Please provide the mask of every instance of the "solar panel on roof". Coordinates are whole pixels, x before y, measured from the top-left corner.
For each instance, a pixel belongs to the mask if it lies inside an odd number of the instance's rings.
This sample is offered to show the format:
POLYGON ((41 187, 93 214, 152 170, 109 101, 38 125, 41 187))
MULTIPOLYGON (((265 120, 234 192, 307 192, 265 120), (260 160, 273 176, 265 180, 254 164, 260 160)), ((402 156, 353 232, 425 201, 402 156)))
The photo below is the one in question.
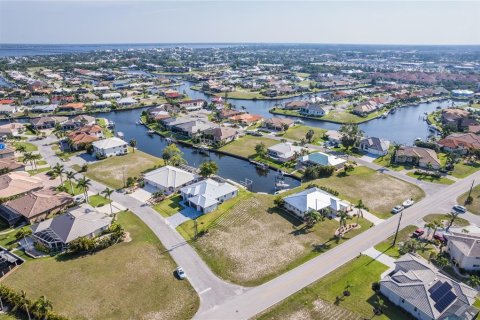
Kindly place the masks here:
POLYGON ((456 295, 451 291, 450 291, 442 297, 434 306, 439 312, 443 312, 456 298, 456 295))
POLYGON ((443 283, 444 282, 438 281, 428 290, 431 294, 432 293, 440 287, 443 283))
POLYGON ((437 289, 432 293, 431 294, 431 298, 436 302, 437 302, 448 292, 452 289, 452 286, 447 282, 445 282, 437 289))

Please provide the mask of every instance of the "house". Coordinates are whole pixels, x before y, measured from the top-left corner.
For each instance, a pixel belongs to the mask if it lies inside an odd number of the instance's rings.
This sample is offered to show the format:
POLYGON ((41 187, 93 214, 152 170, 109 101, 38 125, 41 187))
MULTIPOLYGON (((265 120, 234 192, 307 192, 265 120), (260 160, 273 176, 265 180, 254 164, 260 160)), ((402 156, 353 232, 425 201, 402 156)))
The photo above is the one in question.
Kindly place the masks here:
POLYGON ((442 124, 451 128, 452 129, 456 130, 460 130, 462 127, 462 122, 469 117, 470 113, 470 112, 464 109, 454 108, 447 108, 449 109, 444 109, 442 110, 441 119, 442 124))
POLYGON ((123 106, 129 106, 137 104, 138 102, 137 100, 131 97, 124 97, 126 98, 121 98, 117 100, 118 105, 123 106))
POLYGON ((304 107, 300 108, 300 113, 305 115, 319 117, 323 116, 327 114, 328 114, 330 108, 329 107, 320 105, 316 103, 310 103, 304 107))
POLYGON ((8 146, 4 146, 6 145, 2 143, 0 143, 0 159, 11 158, 13 158, 15 154, 15 150, 12 148, 8 146))
POLYGON ((54 128, 57 124, 61 125, 69 119, 67 117, 55 116, 46 116, 48 117, 44 117, 34 118, 29 121, 36 130, 46 129, 50 129, 54 128))
POLYGON ((297 166, 301 168, 302 167, 317 166, 333 166, 338 169, 342 168, 346 164, 346 160, 333 155, 331 155, 321 152, 317 152, 310 154, 306 155, 299 158, 297 166))
POLYGON ((296 215, 303 219, 308 211, 313 210, 317 211, 326 210, 334 214, 341 211, 350 211, 350 205, 338 198, 318 188, 314 187, 283 198, 285 208, 296 215))
POLYGON ((0 101, 0 105, 10 105, 14 103, 16 101, 12 99, 1 99, 0 101))
POLYGON ((383 277, 380 282, 380 291, 389 301, 403 309, 417 319, 423 320, 442 319, 453 319, 472 320, 476 318, 479 310, 473 306, 478 292, 472 288, 460 282, 454 280, 442 273, 431 264, 424 259, 411 254, 406 254, 395 261, 395 269, 389 274, 383 277))
POLYGON ((96 101, 92 103, 92 106, 95 108, 107 108, 112 106, 112 103, 109 101, 105 101, 106 100, 102 101, 96 101))
POLYGON ((44 96, 40 96, 34 95, 36 96, 31 96, 31 97, 23 101, 23 104, 25 105, 29 105, 44 104, 42 105, 48 104, 50 103, 50 99, 48 97, 44 96))
POLYGON ((172 99, 177 99, 182 97, 183 95, 178 92, 174 90, 168 90, 164 92, 164 96, 167 98, 172 99))
POLYGON ((226 144, 234 140, 238 137, 239 134, 237 130, 233 128, 226 127, 220 126, 222 127, 217 127, 208 129, 204 131, 204 138, 211 141, 211 142, 215 144, 222 145, 226 144))
POLYGON ((18 195, 21 195, 31 191, 42 189, 44 185, 42 180, 37 177, 31 176, 26 172, 15 171, 0 176, 0 198, 6 198, 18 195))
POLYGON ((386 140, 380 138, 374 137, 370 137, 372 138, 366 138, 361 140, 359 144, 360 149, 365 152, 376 155, 383 156, 388 154, 388 151, 390 146, 390 142, 386 140))
POLYGON ((342 138, 342 134, 339 132, 335 130, 328 130, 325 134, 326 138, 327 136, 328 141, 336 145, 337 145, 341 144, 342 138))
POLYGON ((177 191, 181 188, 195 181, 199 177, 192 173, 173 166, 165 166, 158 169, 149 172, 144 175, 145 184, 150 185, 156 188, 165 192, 173 193, 177 191))
POLYGON ((182 108, 183 108, 188 112, 202 109, 206 101, 202 99, 197 99, 193 100, 186 100, 178 102, 178 105, 182 108))
POLYGON ((219 119, 227 119, 234 116, 238 116, 244 114, 245 112, 237 110, 231 109, 223 109, 218 112, 219 119))
POLYGON ((56 104, 52 104, 48 105, 40 105, 32 107, 30 110, 33 113, 51 113, 55 112, 58 107, 58 105, 56 104))
POLYGON ((72 112, 81 111, 85 110, 85 104, 81 102, 76 102, 78 103, 69 103, 62 105, 58 107, 58 111, 63 112, 72 112))
POLYGON ((263 117, 259 115, 246 114, 245 112, 245 114, 241 114, 229 117, 228 119, 234 122, 237 122, 242 124, 249 125, 255 124, 260 122, 263 121, 263 117))
POLYGON ((53 250, 62 250, 68 247, 69 243, 81 237, 87 237, 92 238, 99 235, 110 226, 113 218, 97 211, 93 208, 84 204, 83 206, 52 218, 35 224, 31 226, 32 236, 35 240, 53 250))
POLYGON ((75 131, 70 132, 67 136, 70 148, 73 150, 79 150, 84 149, 87 145, 91 144, 96 141, 104 138, 103 131, 101 127, 95 124, 93 125, 87 125, 82 127, 75 131))
POLYGON ((447 240, 447 250, 453 263, 460 268, 470 271, 475 271, 480 270, 480 234, 466 233, 458 233, 453 232, 449 233, 444 233, 447 240))
POLYGON ((10 158, 1 158, 0 161, 0 175, 3 174, 14 171, 24 171, 25 169, 25 164, 22 163, 15 160, 16 159, 12 157, 10 158))
POLYGON ((378 108, 378 104, 373 101, 366 101, 368 102, 364 102, 358 105, 353 108, 353 113, 361 116, 365 116, 370 113, 376 111, 378 108))
POLYGON ((297 100, 295 101, 291 101, 286 103, 285 102, 284 109, 293 110, 298 110, 304 108, 305 108, 308 106, 309 102, 305 100, 297 100))
POLYGON ((284 143, 280 143, 272 146, 267 149, 269 157, 273 159, 274 160, 281 162, 287 162, 299 156, 300 156, 301 152, 306 149, 299 146, 295 146, 291 143, 288 142, 284 143))
POLYGON ((102 99, 106 100, 119 99, 123 96, 120 93, 116 92, 111 92, 113 93, 108 93, 102 94, 102 99))
POLYGON ((112 137, 104 140, 96 141, 92 143, 94 149, 94 153, 98 158, 102 158, 114 156, 119 155, 123 155, 128 153, 128 146, 127 142, 126 142, 121 139, 117 137, 112 137))
POLYGON ((438 145, 442 147, 444 151, 460 153, 461 154, 465 154, 472 150, 476 150, 480 149, 480 136, 473 133, 455 133, 450 135, 438 141, 438 145))
POLYGON ((63 192, 57 193, 51 189, 44 189, 28 193, 18 198, 3 203, 0 207, 0 218, 4 219, 11 227, 24 218, 29 224, 46 219, 50 214, 54 214, 62 211, 74 202, 73 197, 68 194, 63 192))
POLYGON ((5 115, 11 115, 20 111, 20 109, 18 106, 10 105, 1 105, 0 103, 0 114, 5 115))
POLYGON ((21 123, 6 123, 8 124, 0 125, 0 137, 5 138, 10 138, 15 137, 22 133, 23 133, 24 129, 25 129, 25 125, 21 123))
POLYGON ((238 194, 238 188, 226 182, 221 182, 211 179, 207 179, 202 181, 192 184, 181 189, 181 194, 183 199, 187 204, 203 214, 211 212, 217 209, 218 205, 229 199, 236 197, 238 194))
POLYGON ((432 168, 438 170, 441 166, 440 160, 438 158, 437 154, 434 150, 420 147, 413 147, 403 146, 396 150, 395 155, 395 162, 397 163, 418 166, 422 168, 428 168, 430 163, 432 168))
POLYGON ((195 119, 190 121, 176 124, 170 127, 172 131, 190 137, 195 137, 210 129, 215 128, 217 125, 205 119, 195 119))
POLYGON ((294 120, 286 118, 269 118, 264 121, 263 126, 269 129, 281 131, 289 128, 294 125, 294 120))
POLYGON ((78 115, 74 117, 61 124, 63 130, 73 130, 81 127, 87 125, 92 125, 96 123, 96 118, 88 115, 78 115))

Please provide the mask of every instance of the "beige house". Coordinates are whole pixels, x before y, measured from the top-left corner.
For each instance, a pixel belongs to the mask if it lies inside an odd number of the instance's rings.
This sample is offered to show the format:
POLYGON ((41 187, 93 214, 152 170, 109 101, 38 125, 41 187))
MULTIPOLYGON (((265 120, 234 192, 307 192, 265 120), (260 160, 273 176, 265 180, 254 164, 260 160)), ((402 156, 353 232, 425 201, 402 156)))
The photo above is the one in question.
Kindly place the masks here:
POLYGON ((420 147, 410 147, 404 146, 396 150, 395 157, 395 162, 401 164, 406 164, 416 166, 423 168, 428 168, 429 164, 431 165, 433 169, 440 169, 441 165, 440 161, 438 158, 437 154, 434 150, 420 147))

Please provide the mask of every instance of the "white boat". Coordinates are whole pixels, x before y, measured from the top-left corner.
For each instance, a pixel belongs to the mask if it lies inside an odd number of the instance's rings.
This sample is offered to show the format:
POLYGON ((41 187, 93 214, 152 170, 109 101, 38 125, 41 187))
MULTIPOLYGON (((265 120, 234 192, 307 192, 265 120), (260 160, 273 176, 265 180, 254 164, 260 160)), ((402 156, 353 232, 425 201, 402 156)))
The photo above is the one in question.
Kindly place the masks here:
POLYGON ((111 120, 107 120, 107 127, 110 128, 115 127, 115 122, 111 120))
POLYGON ((290 186, 290 185, 282 181, 280 181, 276 183, 276 187, 277 189, 286 188, 290 186))
POLYGON ((124 136, 123 132, 119 132, 121 131, 117 132, 117 137, 121 138, 122 140, 124 137, 124 136))
POLYGON ((294 122, 298 124, 302 124, 305 122, 299 119, 296 120, 294 122))
POLYGON ((147 134, 152 135, 156 132, 153 130, 149 130, 148 129, 147 134))
POLYGON ((413 205, 414 204, 414 200, 412 199, 407 199, 409 200, 405 200, 402 205, 404 206, 402 207, 406 207, 405 208, 413 205))

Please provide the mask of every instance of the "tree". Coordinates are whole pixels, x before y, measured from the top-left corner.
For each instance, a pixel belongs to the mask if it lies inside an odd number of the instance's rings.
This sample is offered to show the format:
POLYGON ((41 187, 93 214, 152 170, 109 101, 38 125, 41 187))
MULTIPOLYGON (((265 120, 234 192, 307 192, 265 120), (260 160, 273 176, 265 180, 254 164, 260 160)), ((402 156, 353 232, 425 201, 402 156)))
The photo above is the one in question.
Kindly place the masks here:
POLYGON ((106 197, 110 201, 109 205, 110 205, 111 216, 113 216, 113 221, 115 221, 115 216, 113 214, 113 210, 112 206, 111 195, 113 192, 113 190, 107 187, 107 188, 102 191, 101 193, 105 195, 106 197))
POLYGON ((165 162, 167 166, 170 162, 171 164, 172 159, 177 162, 181 159, 182 159, 183 154, 178 148, 176 144, 170 144, 163 150, 162 157, 165 162))
POLYGON ((318 211, 314 210, 309 210, 309 211, 305 213, 306 224, 307 228, 312 228, 317 222, 322 220, 322 216, 318 211))
POLYGON ((438 255, 435 260, 434 260, 437 265, 440 269, 442 269, 449 265, 449 261, 448 258, 443 255, 438 255))
POLYGON ((267 152, 266 145, 262 142, 259 143, 255 145, 255 150, 256 154, 262 158, 265 157, 265 156, 267 152))
POLYGON ((425 227, 427 227, 431 230, 433 230, 432 237, 434 236, 437 230, 441 225, 437 220, 433 220, 433 221, 425 225, 425 227))
POLYGON ((278 196, 274 199, 274 203, 277 207, 281 208, 285 204, 285 200, 280 196, 278 196))
POLYGON ((59 176, 61 180, 61 184, 63 184, 63 175, 65 172, 64 166, 62 164, 58 163, 52 168, 52 169, 55 174, 55 175, 59 176))
POLYGON ((27 162, 28 164, 29 162, 33 169, 33 154, 31 152, 27 152, 23 154, 23 163, 27 164, 27 162))
POLYGON ((454 223, 457 218, 458 218, 459 212, 453 211, 448 213, 447 214, 448 219, 449 217, 449 222, 448 226, 446 230, 447 232, 454 223))
POLYGON ((213 161, 207 161, 205 162, 204 162, 200 165, 199 170, 200 175, 204 178, 207 178, 217 173, 218 171, 218 165, 213 161))
POLYGON ((348 214, 348 213, 344 211, 341 211, 337 213, 337 215, 339 219, 339 227, 346 227, 347 223, 347 220, 351 218, 348 214))
POLYGON ((137 144, 137 140, 133 138, 129 141, 129 145, 133 148, 133 153, 135 153, 135 149, 137 144))
POLYGON ((419 246, 419 244, 417 240, 413 239, 412 240, 408 240, 401 244, 399 248, 399 253, 402 255, 408 253, 414 253, 418 250, 419 246))
POLYGON ((310 131, 309 129, 305 136, 306 139, 310 144, 313 140, 314 134, 315 134, 314 130, 310 129, 310 131))
POLYGON ((86 201, 87 203, 88 201, 88 192, 89 188, 91 185, 91 180, 85 177, 80 178, 82 179, 77 180, 77 186, 83 191, 86 201))
POLYGON ((471 287, 475 288, 480 286, 480 277, 476 275, 471 275, 468 280, 468 283, 471 287))
POLYGON ((75 178, 75 172, 71 171, 67 171, 66 174, 66 179, 69 181, 71 189, 71 194, 74 195, 74 192, 72 180, 75 178))
POLYGON ((363 211, 364 209, 367 210, 366 206, 363 203, 362 199, 359 199, 355 207, 357 210, 357 225, 360 217, 363 218, 363 211))
POLYGON ((49 313, 53 308, 53 306, 50 300, 49 300, 44 296, 40 296, 33 304, 33 314, 39 319, 47 319, 49 313))
POLYGON ((27 297, 27 295, 25 291, 23 290, 21 290, 19 297, 19 305, 27 314, 29 320, 31 319, 30 312, 30 308, 31 302, 27 297))
POLYGON ((16 151, 22 154, 23 155, 26 151, 26 146, 22 144, 18 144, 15 148, 15 152, 16 151))
POLYGON ((359 142, 361 137, 362 137, 363 133, 359 128, 357 124, 345 124, 343 125, 342 125, 339 131, 341 134, 341 142, 344 147, 348 150, 352 148, 356 147, 359 142))

